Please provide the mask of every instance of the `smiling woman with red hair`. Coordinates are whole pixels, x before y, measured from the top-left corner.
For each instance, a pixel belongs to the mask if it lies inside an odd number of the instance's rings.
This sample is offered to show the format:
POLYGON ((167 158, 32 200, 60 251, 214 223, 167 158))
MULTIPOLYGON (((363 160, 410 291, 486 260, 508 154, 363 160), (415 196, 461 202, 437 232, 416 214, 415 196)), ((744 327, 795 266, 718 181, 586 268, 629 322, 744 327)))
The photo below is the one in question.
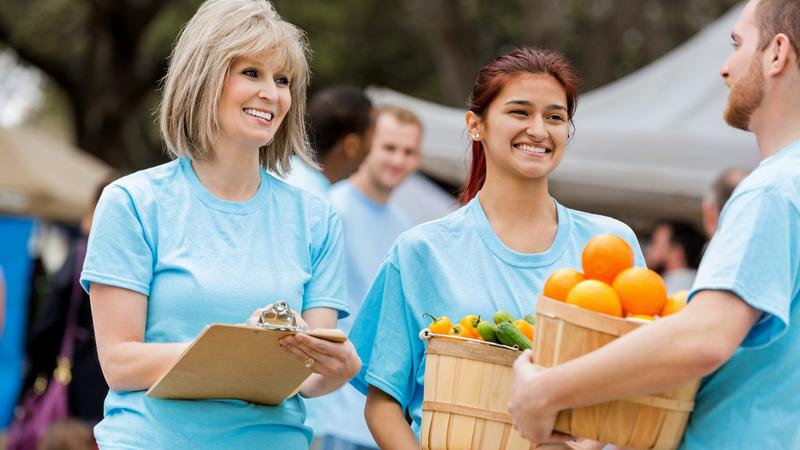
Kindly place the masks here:
POLYGON ((364 364, 361 373, 351 382, 368 396, 365 414, 371 431, 381 448, 409 448, 416 445, 421 424, 425 349, 417 334, 428 325, 424 312, 458 318, 474 313, 489 318, 496 310, 506 310, 519 317, 534 310, 537 296, 550 273, 559 268, 580 268, 581 251, 590 238, 601 233, 614 233, 624 238, 635 251, 638 266, 644 262, 632 229, 613 219, 568 209, 549 196, 548 177, 564 156, 577 103, 577 76, 571 64, 562 56, 552 51, 524 48, 500 56, 481 69, 471 95, 465 124, 472 143, 472 161, 468 182, 460 198, 465 206, 446 217, 417 227, 403 234, 391 249, 363 304, 350 336, 364 364), (413 419, 410 428, 405 418, 406 413, 413 419))

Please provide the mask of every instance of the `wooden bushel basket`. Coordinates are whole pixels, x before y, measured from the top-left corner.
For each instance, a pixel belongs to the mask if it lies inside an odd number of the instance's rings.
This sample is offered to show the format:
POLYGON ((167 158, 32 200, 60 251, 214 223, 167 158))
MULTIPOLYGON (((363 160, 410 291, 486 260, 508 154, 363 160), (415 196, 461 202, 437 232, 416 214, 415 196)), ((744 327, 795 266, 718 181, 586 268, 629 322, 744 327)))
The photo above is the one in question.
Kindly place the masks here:
POLYGON ((427 340, 426 365, 424 380, 423 418, 419 441, 423 449, 438 450, 532 450, 534 445, 520 436, 512 427, 507 405, 510 398, 514 374, 512 366, 520 352, 512 348, 484 343, 478 341, 431 335, 426 329, 419 335, 427 340))
MULTIPOLYGON (((676 449, 680 443, 690 414, 694 407, 694 398, 699 386, 698 380, 661 394, 636 397, 562 411, 558 415, 555 430, 575 436, 597 440, 632 449, 676 449)), ((542 367, 550 367, 570 360, 590 352, 639 327, 641 324, 587 310, 545 297, 539 297, 537 304, 536 323, 535 362, 542 367)))

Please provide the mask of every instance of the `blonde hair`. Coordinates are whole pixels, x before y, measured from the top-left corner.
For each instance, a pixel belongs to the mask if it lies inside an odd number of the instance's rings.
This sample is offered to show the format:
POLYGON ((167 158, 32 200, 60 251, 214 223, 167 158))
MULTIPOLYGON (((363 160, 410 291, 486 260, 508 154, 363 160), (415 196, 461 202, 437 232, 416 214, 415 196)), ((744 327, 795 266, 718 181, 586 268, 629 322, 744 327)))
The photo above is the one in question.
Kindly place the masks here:
POLYGON ((160 129, 169 154, 174 157, 183 156, 198 160, 207 160, 215 158, 211 146, 220 131, 217 103, 234 60, 267 51, 272 54, 271 62, 285 71, 290 80, 291 106, 283 123, 277 131, 273 139, 259 150, 260 162, 268 170, 283 176, 290 168, 289 157, 295 153, 308 164, 315 165, 310 149, 304 121, 305 117, 306 91, 309 82, 308 43, 304 32, 281 18, 269 2, 262 0, 209 0, 204 2, 182 31, 171 53, 169 68, 163 82, 163 92, 159 116, 160 129))

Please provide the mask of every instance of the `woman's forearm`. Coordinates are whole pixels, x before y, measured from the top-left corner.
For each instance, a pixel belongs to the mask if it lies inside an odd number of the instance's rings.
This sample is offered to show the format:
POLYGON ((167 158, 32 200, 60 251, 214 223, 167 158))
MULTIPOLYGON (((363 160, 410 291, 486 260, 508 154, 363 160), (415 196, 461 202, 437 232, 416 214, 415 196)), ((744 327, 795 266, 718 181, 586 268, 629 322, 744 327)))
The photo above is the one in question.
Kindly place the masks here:
POLYGON ((391 396, 376 388, 370 386, 365 409, 365 416, 369 429, 380 449, 397 450, 420 449, 419 442, 410 427, 400 406, 391 396))
POLYGON ((90 296, 95 335, 100 364, 109 387, 114 391, 131 391, 147 389, 161 376, 187 347, 189 343, 145 343, 148 298, 141 293, 113 286, 91 283, 90 296))
POLYGON ((303 397, 309 398, 321 396, 333 392, 345 384, 349 380, 334 378, 336 377, 322 375, 318 373, 312 373, 304 383, 300 392, 303 397))
POLYGON ((187 347, 189 343, 146 343, 129 341, 113 344, 99 353, 101 366, 107 382, 112 391, 134 391, 148 389, 172 364, 187 347))

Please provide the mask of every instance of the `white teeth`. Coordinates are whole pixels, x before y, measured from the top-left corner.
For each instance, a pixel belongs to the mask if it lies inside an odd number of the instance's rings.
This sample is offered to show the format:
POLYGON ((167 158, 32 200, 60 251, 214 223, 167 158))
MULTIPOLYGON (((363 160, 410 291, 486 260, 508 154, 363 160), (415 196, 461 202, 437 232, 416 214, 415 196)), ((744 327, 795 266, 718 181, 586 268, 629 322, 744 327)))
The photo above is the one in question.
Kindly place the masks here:
POLYGON ((265 112, 250 108, 246 108, 248 109, 244 109, 244 112, 252 116, 258 117, 268 121, 272 120, 273 116, 274 115, 268 112, 265 112))
POLYGON ((546 148, 542 147, 533 146, 525 144, 517 144, 515 147, 522 151, 530 153, 545 153, 548 151, 546 148))

